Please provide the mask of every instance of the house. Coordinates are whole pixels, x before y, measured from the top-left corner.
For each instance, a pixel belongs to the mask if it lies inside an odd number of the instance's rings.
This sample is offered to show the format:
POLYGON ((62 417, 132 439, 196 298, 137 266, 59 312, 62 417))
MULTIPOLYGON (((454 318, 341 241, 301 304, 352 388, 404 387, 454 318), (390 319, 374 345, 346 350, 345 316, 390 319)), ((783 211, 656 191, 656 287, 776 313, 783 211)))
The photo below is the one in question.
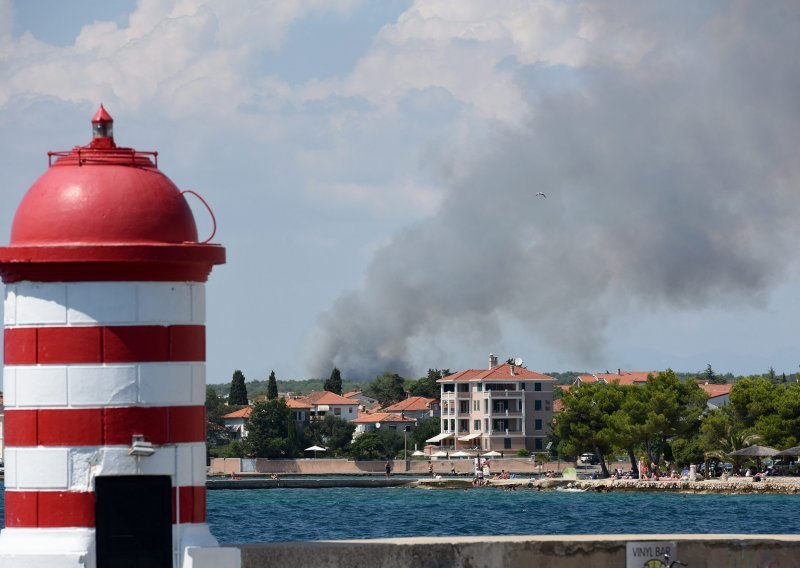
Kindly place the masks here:
POLYGON ((619 368, 617 373, 600 373, 579 375, 572 384, 575 386, 583 384, 600 383, 609 384, 613 382, 618 382, 618 384, 626 386, 641 385, 646 383, 648 376, 654 376, 658 375, 658 371, 644 372, 624 372, 619 368))
POLYGON ((401 414, 419 421, 432 417, 440 417, 440 405, 437 399, 418 396, 411 396, 397 403, 382 409, 381 412, 388 413, 401 414))
POLYGON ((303 425, 308 423, 310 419, 311 404, 298 399, 288 398, 286 400, 286 404, 292 413, 294 420, 297 425, 303 425))
POLYGON ((416 423, 416 419, 399 414, 384 412, 377 412, 375 413, 362 415, 352 421, 356 426, 353 436, 353 440, 365 433, 374 432, 384 429, 396 430, 400 432, 407 432, 411 430, 416 423))
POLYGON ((366 395, 361 391, 351 391, 342 395, 345 399, 346 398, 353 400, 357 402, 360 410, 371 410, 377 407, 379 404, 377 400, 366 395))
POLYGON ((356 401, 328 391, 315 391, 305 397, 300 398, 299 400, 309 405, 309 415, 311 420, 323 418, 328 414, 347 421, 352 421, 358 417, 358 405, 356 401))
POLYGON ((437 381, 441 388, 441 433, 427 441, 432 443, 450 441, 454 450, 475 447, 483 451, 513 451, 521 449, 532 451, 544 451, 552 419, 552 410, 554 378, 513 364, 506 363, 498 365, 497 358, 490 353, 489 369, 470 369, 450 375, 437 381))
POLYGON ((250 405, 243 408, 227 414, 222 417, 226 428, 231 432, 231 438, 235 440, 238 439, 245 439, 247 436, 247 424, 253 409, 250 405))
POLYGON ((709 398, 707 402, 708 409, 715 409, 727 404, 730 402, 730 393, 733 386, 732 384, 713 384, 706 382, 697 384, 708 394, 709 398))

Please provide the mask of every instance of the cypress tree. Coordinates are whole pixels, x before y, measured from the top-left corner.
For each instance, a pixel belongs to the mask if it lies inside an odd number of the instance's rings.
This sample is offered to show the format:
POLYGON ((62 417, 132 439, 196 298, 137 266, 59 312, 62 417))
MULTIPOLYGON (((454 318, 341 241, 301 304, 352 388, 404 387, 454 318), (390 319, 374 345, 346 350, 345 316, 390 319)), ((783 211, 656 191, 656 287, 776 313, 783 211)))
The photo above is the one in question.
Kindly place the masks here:
POLYGON ((248 398, 247 389, 245 383, 245 377, 240 370, 236 370, 233 374, 228 401, 229 405, 248 405, 248 398))
POLYGON ((276 378, 274 370, 272 370, 269 376, 267 390, 267 400, 274 400, 278 398, 278 390, 276 378))
POLYGON ((342 382, 340 370, 334 366, 329 379, 325 381, 323 388, 326 391, 332 392, 341 396, 342 392, 342 382))

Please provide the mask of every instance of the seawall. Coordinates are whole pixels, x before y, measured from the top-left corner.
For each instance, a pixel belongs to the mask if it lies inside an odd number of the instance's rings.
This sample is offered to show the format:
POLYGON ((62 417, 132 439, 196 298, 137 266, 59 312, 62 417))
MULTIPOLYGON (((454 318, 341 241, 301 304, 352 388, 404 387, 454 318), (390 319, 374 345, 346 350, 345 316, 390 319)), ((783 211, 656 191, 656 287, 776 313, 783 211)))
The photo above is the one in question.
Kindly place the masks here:
POLYGON ((800 564, 800 537, 793 535, 718 535, 607 535, 411 538, 352 541, 259 544, 241 545, 242 568, 332 568, 336 567, 427 568, 597 568, 642 567, 644 560, 626 562, 628 543, 646 542, 675 543, 675 552, 670 559, 688 563, 689 568, 751 567, 794 568, 800 564))

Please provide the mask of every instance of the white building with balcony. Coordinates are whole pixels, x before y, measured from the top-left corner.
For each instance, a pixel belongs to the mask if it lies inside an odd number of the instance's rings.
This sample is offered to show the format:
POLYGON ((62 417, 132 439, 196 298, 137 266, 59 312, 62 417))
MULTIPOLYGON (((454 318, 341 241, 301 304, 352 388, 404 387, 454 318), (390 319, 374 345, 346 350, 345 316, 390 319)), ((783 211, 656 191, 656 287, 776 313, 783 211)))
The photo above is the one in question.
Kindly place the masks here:
POLYGON ((552 420, 553 392, 554 378, 513 364, 506 363, 498 365, 495 355, 490 355, 489 369, 470 369, 453 374, 437 381, 441 388, 441 433, 435 438, 444 446, 459 450, 475 449, 482 451, 514 452, 521 449, 533 452, 545 451, 552 420))

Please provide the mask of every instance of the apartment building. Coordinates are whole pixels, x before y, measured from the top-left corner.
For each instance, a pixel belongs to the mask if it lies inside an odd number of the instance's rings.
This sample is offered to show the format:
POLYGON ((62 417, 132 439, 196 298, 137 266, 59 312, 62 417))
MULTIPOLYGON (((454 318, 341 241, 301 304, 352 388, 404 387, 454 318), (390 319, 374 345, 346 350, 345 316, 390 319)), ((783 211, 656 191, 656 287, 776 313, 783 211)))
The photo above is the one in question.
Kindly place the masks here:
POLYGON ((490 354, 489 368, 465 370, 438 380, 441 388, 441 433, 434 439, 445 447, 450 447, 454 450, 476 449, 482 451, 513 452, 522 448, 532 452, 545 451, 552 421, 553 389, 555 378, 526 369, 517 364, 498 364, 496 356, 490 354))

